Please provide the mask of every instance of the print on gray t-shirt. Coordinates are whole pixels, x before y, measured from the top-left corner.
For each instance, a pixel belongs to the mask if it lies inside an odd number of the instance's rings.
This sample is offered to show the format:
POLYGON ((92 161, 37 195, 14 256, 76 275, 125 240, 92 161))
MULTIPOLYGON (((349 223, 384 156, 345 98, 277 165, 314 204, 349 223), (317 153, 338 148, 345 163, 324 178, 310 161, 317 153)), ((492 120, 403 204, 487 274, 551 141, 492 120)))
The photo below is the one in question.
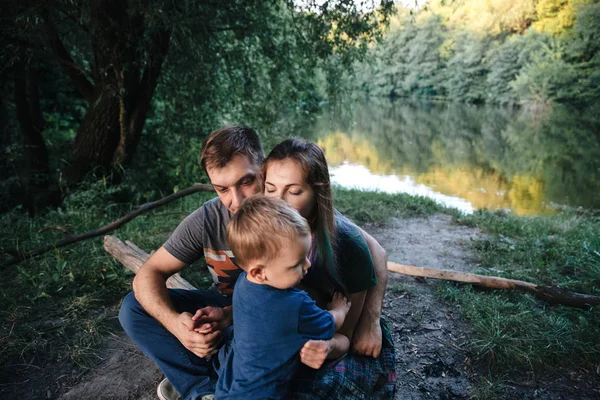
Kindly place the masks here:
POLYGON ((215 285, 223 294, 232 295, 234 284, 242 270, 235 264, 235 260, 226 240, 226 227, 231 218, 231 214, 218 197, 205 202, 202 206, 183 220, 163 246, 172 255, 186 264, 191 264, 204 256, 215 285))

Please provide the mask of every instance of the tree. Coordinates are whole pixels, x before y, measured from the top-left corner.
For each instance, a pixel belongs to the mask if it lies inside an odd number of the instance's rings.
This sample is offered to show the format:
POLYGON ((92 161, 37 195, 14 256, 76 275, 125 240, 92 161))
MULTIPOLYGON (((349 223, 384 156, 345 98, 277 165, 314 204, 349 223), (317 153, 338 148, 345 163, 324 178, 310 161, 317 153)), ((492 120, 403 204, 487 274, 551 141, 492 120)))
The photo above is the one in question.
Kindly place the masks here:
POLYGON ((531 61, 523 66, 519 74, 511 84, 514 91, 522 100, 547 104, 557 101, 573 101, 573 93, 570 88, 577 83, 577 73, 573 65, 565 61, 564 56, 564 46, 558 38, 552 37, 548 44, 543 46, 543 50, 533 56, 531 61))
POLYGON ((449 98, 473 103, 482 103, 486 101, 486 90, 485 86, 488 67, 484 60, 490 44, 489 37, 466 31, 468 32, 461 32, 456 35, 453 54, 448 61, 446 71, 447 80, 445 82, 446 89, 449 98))
MULTIPOLYGON (((393 1, 383 1, 380 7, 364 11, 347 0, 319 2, 310 0, 301 9, 292 1, 265 2, 254 0, 242 0, 231 2, 208 1, 96 0, 57 0, 53 1, 31 0, 26 2, 14 1, 4 5, 3 32, 9 50, 18 56, 2 61, 13 70, 15 101, 25 104, 24 88, 35 86, 33 65, 57 63, 87 106, 79 124, 69 165, 62 168, 62 179, 71 185, 79 182, 89 173, 112 174, 118 182, 122 167, 130 164, 139 144, 157 87, 174 83, 188 91, 204 92, 209 94, 235 75, 247 77, 241 89, 249 98, 258 78, 280 83, 282 75, 287 75, 292 86, 294 69, 303 67, 298 61, 285 58, 289 53, 310 55, 309 68, 319 59, 324 59, 335 53, 340 54, 346 65, 363 52, 366 44, 378 35, 393 7, 393 1), (189 76, 189 70, 204 77, 203 86, 190 88, 179 78, 189 76), (186 52, 191 62, 183 67, 186 52), (203 72, 196 69, 207 66, 206 59, 211 63, 203 72), (29 73, 32 79, 21 76, 22 71, 29 73), (162 73, 166 67, 170 74, 164 78, 162 73)), ((37 125, 30 129, 22 124, 21 129, 25 142, 31 138, 40 143, 41 128, 37 125)), ((28 97, 29 109, 37 102, 32 88, 28 97)), ((42 145, 35 148, 42 152, 42 145)))
POLYGON ((500 103, 507 104, 513 104, 518 102, 519 98, 513 89, 512 84, 519 74, 524 66, 532 62, 533 59, 543 52, 549 38, 545 35, 529 29, 524 35, 515 35, 510 37, 503 43, 489 51, 486 57, 489 70, 486 80, 487 87, 489 92, 489 100, 500 103))

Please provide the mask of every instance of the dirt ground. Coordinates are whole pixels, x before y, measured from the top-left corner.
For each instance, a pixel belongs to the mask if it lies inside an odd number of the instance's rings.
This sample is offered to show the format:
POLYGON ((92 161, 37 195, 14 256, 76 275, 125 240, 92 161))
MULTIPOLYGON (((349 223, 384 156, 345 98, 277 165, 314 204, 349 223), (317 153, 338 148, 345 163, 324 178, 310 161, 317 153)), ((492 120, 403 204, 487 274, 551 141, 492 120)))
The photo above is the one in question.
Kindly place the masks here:
MULTIPOLYGON (((398 374, 396 399, 468 399, 472 398, 547 399, 600 398, 600 391, 596 385, 599 379, 584 373, 566 376, 559 376, 533 381, 522 376, 503 379, 516 384, 504 384, 495 396, 482 396, 481 388, 484 374, 472 360, 469 351, 471 334, 468 323, 463 320, 459 309, 454 305, 444 303, 435 297, 434 281, 391 274, 382 312, 391 324, 397 355, 397 368, 398 374)), ((67 400, 84 399, 156 399, 155 389, 163 374, 127 338, 118 325, 115 307, 111 328, 101 352, 99 364, 93 369, 65 369, 64 364, 47 366, 42 369, 28 368, 26 377, 12 386, 0 388, 0 398, 55 399, 67 400)), ((390 260, 404 264, 468 271, 473 271, 477 266, 466 245, 470 239, 482 235, 477 230, 453 224, 449 216, 435 215, 427 218, 395 219, 383 227, 364 227, 386 248, 390 260)))

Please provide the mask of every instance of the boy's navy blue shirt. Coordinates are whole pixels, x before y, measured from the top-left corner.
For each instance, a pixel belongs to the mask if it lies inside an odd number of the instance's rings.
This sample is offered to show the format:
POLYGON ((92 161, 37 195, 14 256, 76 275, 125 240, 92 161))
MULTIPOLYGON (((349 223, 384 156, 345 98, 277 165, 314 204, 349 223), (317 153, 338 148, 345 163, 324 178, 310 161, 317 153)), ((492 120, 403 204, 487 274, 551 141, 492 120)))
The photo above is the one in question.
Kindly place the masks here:
POLYGON ((286 289, 279 289, 249 282, 245 272, 238 277, 233 296, 233 318, 234 336, 231 348, 220 368, 215 397, 219 399, 251 399, 262 398, 285 399, 289 384, 300 363, 299 351, 308 340, 328 340, 333 337, 335 329, 333 317, 330 313, 317 307, 316 303, 303 291, 294 288, 286 289))

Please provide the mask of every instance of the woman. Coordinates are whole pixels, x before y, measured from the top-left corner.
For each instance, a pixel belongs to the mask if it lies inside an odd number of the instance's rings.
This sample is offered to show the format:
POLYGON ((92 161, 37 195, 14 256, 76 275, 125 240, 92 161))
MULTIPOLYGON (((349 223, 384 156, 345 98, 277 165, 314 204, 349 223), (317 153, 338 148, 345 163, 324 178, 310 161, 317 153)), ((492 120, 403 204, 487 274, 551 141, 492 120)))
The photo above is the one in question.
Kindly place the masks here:
POLYGON ((304 288, 323 307, 335 291, 342 291, 351 297, 352 305, 343 325, 328 344, 328 361, 317 371, 306 368, 298 379, 295 391, 295 398, 393 398, 395 377, 395 358, 392 340, 386 325, 382 322, 383 339, 381 355, 377 358, 345 354, 352 340, 353 333, 362 311, 367 290, 376 284, 375 272, 367 245, 357 228, 333 209, 328 168, 323 152, 316 144, 295 138, 280 143, 273 149, 264 162, 262 171, 265 184, 265 195, 282 198, 308 220, 313 234, 313 245, 310 256, 313 265, 302 283, 304 288))

